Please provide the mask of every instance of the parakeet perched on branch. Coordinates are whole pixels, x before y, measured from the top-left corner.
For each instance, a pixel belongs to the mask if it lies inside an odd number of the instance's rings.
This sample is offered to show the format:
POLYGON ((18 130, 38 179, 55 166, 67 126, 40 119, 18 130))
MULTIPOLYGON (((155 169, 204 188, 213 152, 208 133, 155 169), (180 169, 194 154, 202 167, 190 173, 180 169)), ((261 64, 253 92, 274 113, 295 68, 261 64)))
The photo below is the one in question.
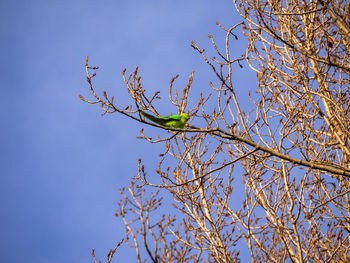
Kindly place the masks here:
POLYGON ((179 115, 174 115, 162 117, 157 117, 144 112, 145 111, 140 111, 140 114, 147 119, 148 119, 162 126, 167 127, 178 128, 182 129, 190 118, 188 114, 187 113, 183 113, 179 115))

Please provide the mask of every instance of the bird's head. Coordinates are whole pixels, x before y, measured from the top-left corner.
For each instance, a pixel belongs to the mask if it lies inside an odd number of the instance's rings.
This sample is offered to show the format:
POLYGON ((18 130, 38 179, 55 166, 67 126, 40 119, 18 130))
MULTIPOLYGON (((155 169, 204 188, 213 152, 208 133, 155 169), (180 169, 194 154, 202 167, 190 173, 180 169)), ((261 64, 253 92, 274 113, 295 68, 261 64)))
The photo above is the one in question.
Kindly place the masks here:
POLYGON ((187 114, 189 113, 182 113, 181 116, 183 121, 187 122, 190 118, 191 117, 187 114))
POLYGON ((190 119, 190 117, 188 113, 184 113, 180 115, 185 118, 186 122, 190 119))

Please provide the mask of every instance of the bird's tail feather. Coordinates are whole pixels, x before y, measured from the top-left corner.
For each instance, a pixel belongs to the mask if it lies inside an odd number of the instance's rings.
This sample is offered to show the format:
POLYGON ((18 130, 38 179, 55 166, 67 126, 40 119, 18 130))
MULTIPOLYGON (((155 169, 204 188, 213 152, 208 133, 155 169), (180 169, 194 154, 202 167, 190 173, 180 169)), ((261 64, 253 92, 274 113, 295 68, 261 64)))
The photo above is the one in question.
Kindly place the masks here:
POLYGON ((159 120, 160 119, 143 111, 140 111, 140 114, 147 119, 148 119, 156 123, 161 124, 161 121, 159 120))

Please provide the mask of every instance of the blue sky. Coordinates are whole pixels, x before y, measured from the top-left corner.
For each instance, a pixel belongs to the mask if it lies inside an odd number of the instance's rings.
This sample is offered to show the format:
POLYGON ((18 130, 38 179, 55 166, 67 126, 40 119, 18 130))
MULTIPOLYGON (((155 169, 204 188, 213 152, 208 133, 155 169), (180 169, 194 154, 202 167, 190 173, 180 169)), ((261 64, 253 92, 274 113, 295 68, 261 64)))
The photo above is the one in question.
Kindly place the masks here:
MULTIPOLYGON (((115 217, 116 203, 120 198, 118 188, 126 186, 137 171, 137 159, 141 157, 147 165, 158 152, 157 147, 135 139, 142 125, 119 115, 101 116, 100 108, 79 101, 78 94, 89 96, 84 69, 85 56, 89 56, 91 65, 100 67, 94 86, 100 91, 105 90, 115 97, 118 105, 125 105, 129 103, 122 81, 121 71, 125 68, 131 73, 138 65, 143 85, 150 93, 160 90, 162 99, 159 105, 159 112, 170 113, 167 89, 170 79, 177 74, 181 74, 176 86, 184 87, 191 71, 195 70, 193 89, 203 92, 209 92, 209 81, 215 80, 215 76, 203 62, 201 58, 189 45, 192 40, 208 51, 211 47, 207 35, 211 34, 222 44, 226 35, 215 25, 216 20, 228 27, 240 21, 231 1, 194 0, 190 1, 118 1, 38 1, 14 1, 0 1, 0 47, 1 103, 0 156, 1 182, 0 186, 1 214, 0 257, 2 262, 93 262, 89 252, 95 247, 98 258, 104 259, 107 251, 123 238, 124 228, 122 222, 115 217)), ((237 93, 246 94, 249 86, 255 87, 254 74, 246 67, 242 70, 237 67, 238 72, 235 81, 240 88, 237 93)), ((114 262, 125 262, 133 251, 123 244, 114 262)), ((245 53, 242 42, 235 47, 237 54, 245 53)))

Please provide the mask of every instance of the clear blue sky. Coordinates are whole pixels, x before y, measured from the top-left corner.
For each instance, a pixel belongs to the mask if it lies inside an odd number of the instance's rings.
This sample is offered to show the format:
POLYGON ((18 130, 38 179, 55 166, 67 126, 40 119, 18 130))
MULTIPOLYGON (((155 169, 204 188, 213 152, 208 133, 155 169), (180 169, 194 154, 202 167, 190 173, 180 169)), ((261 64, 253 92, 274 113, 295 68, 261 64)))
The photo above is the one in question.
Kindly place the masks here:
MULTIPOLYGON (((216 79, 201 58, 190 46, 190 41, 194 40, 203 48, 210 51, 210 41, 206 35, 211 34, 220 42, 224 41, 225 34, 215 25, 216 20, 228 27, 240 21, 230 0, 220 1, 205 0, 181 1, 122 1, 118 0, 98 1, 83 0, 69 1, 12 0, 0 2, 0 59, 1 123, 0 134, 1 208, 0 261, 9 263, 20 262, 51 263, 62 262, 93 262, 89 252, 95 247, 97 256, 104 260, 107 251, 123 237, 124 225, 115 217, 116 203, 120 198, 118 188, 128 185, 130 178, 136 174, 137 158, 143 158, 146 165, 158 151, 156 146, 136 140, 142 125, 117 114, 102 117, 99 108, 79 101, 78 94, 89 95, 84 68, 85 56, 89 56, 91 65, 100 66, 95 86, 99 90, 106 90, 115 97, 118 105, 128 104, 121 76, 122 69, 126 68, 130 72, 139 65, 143 86, 151 92, 161 90, 160 112, 169 113, 167 90, 170 79, 177 74, 181 74, 177 84, 180 89, 184 86, 191 71, 195 69, 194 90, 206 92, 209 88, 208 82, 216 79)), ((254 75, 247 67, 243 70, 238 69, 236 84, 245 95, 249 86, 254 84, 254 75)), ((134 252, 124 244, 119 250, 114 262, 135 262, 129 254, 134 252)), ((237 44, 238 54, 244 53, 244 46, 237 44)))

